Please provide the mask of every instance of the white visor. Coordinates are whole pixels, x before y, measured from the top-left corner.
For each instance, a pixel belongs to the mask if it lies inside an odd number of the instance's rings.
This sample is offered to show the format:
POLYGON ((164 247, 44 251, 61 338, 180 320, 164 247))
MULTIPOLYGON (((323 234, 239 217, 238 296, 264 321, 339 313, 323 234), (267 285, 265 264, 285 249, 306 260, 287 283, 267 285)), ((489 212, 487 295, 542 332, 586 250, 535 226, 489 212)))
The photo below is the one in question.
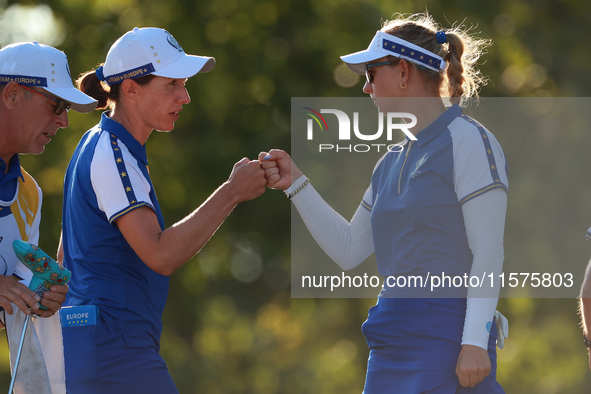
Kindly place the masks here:
POLYGON ((378 31, 369 46, 366 50, 343 56, 340 57, 346 65, 354 72, 358 74, 364 74, 366 70, 365 65, 369 62, 376 60, 389 55, 405 59, 418 65, 439 72, 446 70, 447 63, 439 56, 418 46, 407 41, 381 31, 378 31))

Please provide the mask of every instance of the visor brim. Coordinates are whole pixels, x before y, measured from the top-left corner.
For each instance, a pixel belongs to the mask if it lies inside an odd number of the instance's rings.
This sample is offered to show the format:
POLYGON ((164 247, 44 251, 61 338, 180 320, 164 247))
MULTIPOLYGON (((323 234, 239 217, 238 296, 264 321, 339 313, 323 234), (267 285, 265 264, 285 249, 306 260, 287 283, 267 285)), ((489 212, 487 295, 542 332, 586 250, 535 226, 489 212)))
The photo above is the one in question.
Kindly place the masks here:
POLYGON ((389 55, 382 52, 378 52, 369 50, 364 50, 358 52, 347 55, 341 56, 341 60, 354 72, 361 75, 365 74, 365 67, 366 63, 388 56, 389 55))

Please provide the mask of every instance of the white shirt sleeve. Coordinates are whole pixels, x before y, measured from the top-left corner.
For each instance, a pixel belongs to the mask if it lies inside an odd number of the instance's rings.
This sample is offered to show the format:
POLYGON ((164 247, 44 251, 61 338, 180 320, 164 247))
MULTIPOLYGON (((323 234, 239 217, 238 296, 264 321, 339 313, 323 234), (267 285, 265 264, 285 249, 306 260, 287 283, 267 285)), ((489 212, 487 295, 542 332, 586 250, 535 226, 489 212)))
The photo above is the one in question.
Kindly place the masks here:
POLYGON ((498 279, 498 275, 502 272, 504 257, 503 241, 507 201, 507 195, 504 189, 497 188, 468 201, 462 206, 468 242, 473 255, 473 262, 470 275, 482 278, 484 274, 487 282, 482 286, 486 289, 468 287, 467 307, 462 340, 462 345, 472 345, 487 349, 491 326, 498 300, 498 296, 500 289, 500 284, 499 280, 494 280, 495 287, 491 290, 488 275, 493 274, 493 278, 498 279))
MULTIPOLYGON (((344 270, 352 269, 368 258, 374 251, 371 223, 370 208, 367 202, 371 202, 371 185, 366 192, 364 198, 350 222, 345 219, 327 204, 310 183, 291 199, 313 237, 324 252, 344 270)), ((301 177, 295 181, 290 189, 286 190, 288 194, 302 185, 308 178, 301 177)))
POLYGON ((143 175, 136 160, 123 143, 119 139, 117 146, 121 151, 123 163, 117 163, 108 133, 104 132, 97 146, 90 168, 92 186, 96 196, 99 209, 103 211, 110 222, 122 215, 137 207, 146 205, 153 208, 149 195, 151 187, 148 181, 143 175), (128 179, 130 185, 125 185, 128 179))
POLYGON ((508 189, 507 163, 502 148, 492 133, 487 130, 481 125, 469 117, 459 117, 453 123, 462 122, 460 126, 455 128, 452 137, 454 152, 454 183, 458 201, 463 205, 468 201, 496 188, 508 189))

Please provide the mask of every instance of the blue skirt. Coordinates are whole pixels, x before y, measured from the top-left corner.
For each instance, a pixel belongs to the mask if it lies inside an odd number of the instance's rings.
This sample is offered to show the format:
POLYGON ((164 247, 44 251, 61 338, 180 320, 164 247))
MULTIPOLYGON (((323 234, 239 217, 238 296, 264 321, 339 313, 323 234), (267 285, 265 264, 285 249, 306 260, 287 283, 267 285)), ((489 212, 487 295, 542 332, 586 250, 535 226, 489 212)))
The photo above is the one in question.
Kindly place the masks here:
POLYGON ((364 394, 465 394, 469 393, 486 394, 505 394, 504 390, 496 380, 496 325, 492 324, 488 347, 488 352, 491 362, 491 373, 480 383, 471 389, 460 386, 455 370, 461 347, 466 305, 466 298, 441 298, 437 299, 421 298, 414 299, 404 298, 379 298, 377 304, 369 310, 368 318, 362 327, 370 352, 368 363, 364 394))
POLYGON ((139 393, 146 394, 179 393, 169 373, 165 362, 155 347, 131 347, 127 344, 122 334, 114 335, 107 341, 103 325, 100 320, 95 326, 63 327, 64 351, 66 375, 66 389, 69 394, 128 394, 139 393))

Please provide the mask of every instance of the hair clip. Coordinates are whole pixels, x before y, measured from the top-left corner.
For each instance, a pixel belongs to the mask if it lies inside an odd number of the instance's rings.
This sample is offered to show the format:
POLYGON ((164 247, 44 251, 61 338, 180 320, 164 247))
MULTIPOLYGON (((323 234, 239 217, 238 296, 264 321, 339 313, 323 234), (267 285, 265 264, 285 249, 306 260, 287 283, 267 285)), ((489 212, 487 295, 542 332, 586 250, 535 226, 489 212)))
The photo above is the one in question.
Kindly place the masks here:
POLYGON ((99 66, 95 71, 95 73, 97 77, 99 80, 104 82, 105 80, 105 78, 103 72, 103 66, 99 66))

